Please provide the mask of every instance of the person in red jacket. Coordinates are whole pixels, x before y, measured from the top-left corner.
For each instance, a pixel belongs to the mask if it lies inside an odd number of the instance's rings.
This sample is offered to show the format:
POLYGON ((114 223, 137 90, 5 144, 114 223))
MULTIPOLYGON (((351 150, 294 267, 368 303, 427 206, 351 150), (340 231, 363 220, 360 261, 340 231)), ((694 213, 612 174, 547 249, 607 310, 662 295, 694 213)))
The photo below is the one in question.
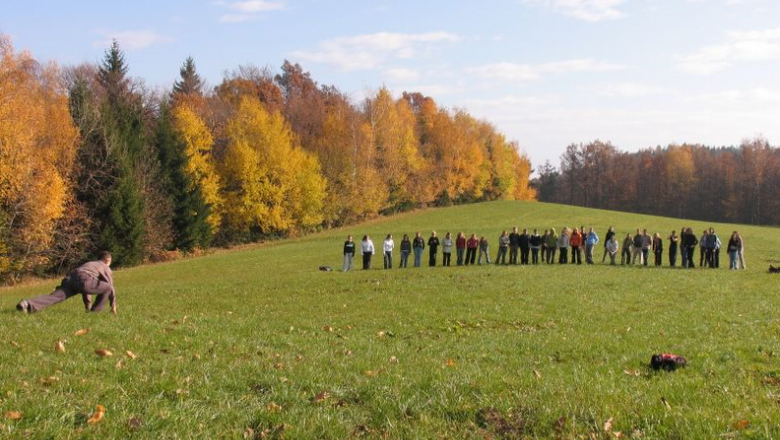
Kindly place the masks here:
POLYGON ((582 236, 580 231, 575 227, 570 237, 570 242, 572 259, 571 262, 573 264, 581 264, 581 256, 582 236))
POLYGON ((466 238, 463 232, 459 232, 456 239, 457 266, 463 265, 463 260, 467 242, 466 238))
POLYGON ((471 265, 475 264, 476 257, 477 251, 479 244, 479 240, 476 235, 477 234, 472 234, 466 244, 467 252, 466 251, 465 264, 467 265, 471 264, 471 265))

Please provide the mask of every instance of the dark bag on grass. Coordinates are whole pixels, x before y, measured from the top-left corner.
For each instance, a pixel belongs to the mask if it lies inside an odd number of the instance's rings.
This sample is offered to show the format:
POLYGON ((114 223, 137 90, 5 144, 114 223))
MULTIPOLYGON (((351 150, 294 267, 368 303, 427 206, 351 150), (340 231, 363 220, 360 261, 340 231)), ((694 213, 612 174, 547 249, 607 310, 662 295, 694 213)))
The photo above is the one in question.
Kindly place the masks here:
POLYGON ((656 370, 662 369, 668 371, 672 371, 678 368, 687 366, 687 361, 684 357, 672 354, 666 353, 661 354, 654 354, 651 358, 650 366, 656 370))

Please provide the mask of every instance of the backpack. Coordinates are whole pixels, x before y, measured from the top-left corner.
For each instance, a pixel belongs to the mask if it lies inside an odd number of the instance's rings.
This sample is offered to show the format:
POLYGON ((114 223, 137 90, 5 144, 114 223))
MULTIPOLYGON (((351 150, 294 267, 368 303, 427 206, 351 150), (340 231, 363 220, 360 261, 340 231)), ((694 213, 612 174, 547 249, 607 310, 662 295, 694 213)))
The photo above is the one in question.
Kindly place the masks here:
POLYGON ((684 367, 687 365, 687 361, 684 357, 672 354, 666 353, 660 354, 654 354, 651 358, 650 366, 655 370, 659 370, 662 369, 668 371, 673 371, 680 367, 684 367))

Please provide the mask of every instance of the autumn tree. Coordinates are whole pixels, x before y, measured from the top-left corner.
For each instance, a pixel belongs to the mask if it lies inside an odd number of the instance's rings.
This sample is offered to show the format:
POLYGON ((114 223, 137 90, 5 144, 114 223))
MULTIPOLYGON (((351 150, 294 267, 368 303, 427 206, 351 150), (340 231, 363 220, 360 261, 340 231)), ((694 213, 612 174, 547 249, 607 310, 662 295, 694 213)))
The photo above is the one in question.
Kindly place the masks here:
POLYGON ((78 134, 69 115, 67 96, 57 65, 41 66, 27 53, 15 53, 9 38, 0 34, 0 145, 0 278, 5 278, 21 272, 40 268, 47 263, 47 252, 53 242, 56 223, 64 214, 64 207, 70 196, 70 176, 78 134))
POLYGON ((225 155, 218 167, 222 183, 224 202, 221 209, 225 234, 253 239, 265 234, 284 233, 317 225, 322 221, 322 205, 325 193, 325 182, 320 173, 319 164, 315 158, 295 145, 293 135, 280 113, 269 113, 257 98, 243 97, 234 118, 230 121, 227 130, 229 142, 225 155))

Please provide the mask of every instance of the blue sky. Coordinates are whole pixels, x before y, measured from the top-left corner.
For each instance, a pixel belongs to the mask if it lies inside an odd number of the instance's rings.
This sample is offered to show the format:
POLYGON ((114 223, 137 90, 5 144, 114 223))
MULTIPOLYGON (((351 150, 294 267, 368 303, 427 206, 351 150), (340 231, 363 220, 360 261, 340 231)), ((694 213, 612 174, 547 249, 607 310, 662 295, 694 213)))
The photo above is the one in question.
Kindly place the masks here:
POLYGON ((300 63, 320 83, 337 85, 357 102, 383 85, 398 94, 406 89, 432 95, 441 106, 466 108, 472 114, 490 121, 519 144, 536 166, 550 159, 555 165, 567 144, 602 139, 628 150, 672 143, 695 142, 718 146, 738 144, 745 138, 761 135, 777 145, 780 129, 780 0, 485 0, 481 1, 407 0, 385 1, 329 0, 205 1, 166 0, 122 2, 86 0, 75 1, 5 0, 0 8, 0 33, 11 35, 16 50, 27 49, 39 60, 55 60, 62 65, 99 61, 112 38, 118 39, 126 53, 131 75, 143 78, 150 87, 168 88, 176 80, 181 63, 190 54, 211 86, 219 83, 225 72, 244 64, 277 69, 285 59, 300 63))

